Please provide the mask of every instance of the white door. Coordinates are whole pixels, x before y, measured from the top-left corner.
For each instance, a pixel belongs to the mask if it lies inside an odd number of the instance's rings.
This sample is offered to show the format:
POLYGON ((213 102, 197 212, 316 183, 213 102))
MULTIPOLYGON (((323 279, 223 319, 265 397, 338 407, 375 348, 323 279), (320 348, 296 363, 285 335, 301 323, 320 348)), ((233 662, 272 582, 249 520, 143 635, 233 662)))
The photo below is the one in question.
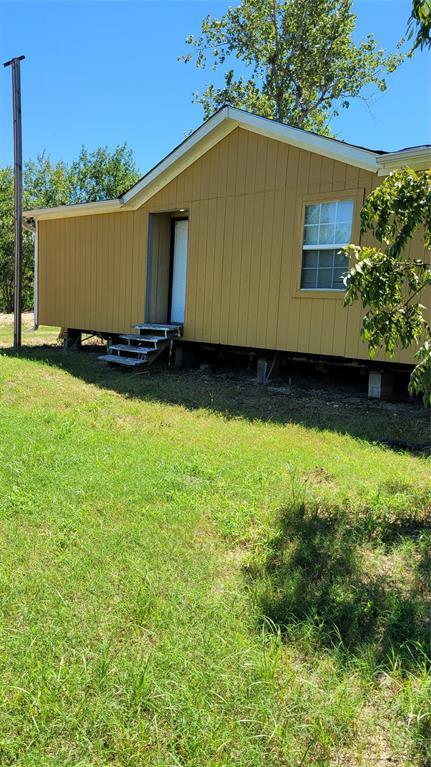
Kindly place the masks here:
POLYGON ((186 288, 187 256, 188 242, 188 220, 175 220, 173 266, 172 279, 171 313, 170 322, 184 323, 186 288))

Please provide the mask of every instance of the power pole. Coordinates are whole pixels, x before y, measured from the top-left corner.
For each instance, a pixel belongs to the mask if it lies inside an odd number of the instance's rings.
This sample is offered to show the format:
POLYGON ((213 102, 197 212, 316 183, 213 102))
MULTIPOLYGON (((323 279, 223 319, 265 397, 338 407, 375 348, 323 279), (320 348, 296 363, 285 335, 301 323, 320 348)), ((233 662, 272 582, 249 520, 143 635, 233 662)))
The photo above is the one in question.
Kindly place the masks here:
POLYGON ((4 63, 4 67, 12 66, 13 115, 14 159, 14 215, 15 237, 15 280, 14 303, 14 347, 18 350, 21 346, 21 323, 22 301, 22 134, 21 111, 21 94, 20 63, 26 56, 18 56, 4 63))

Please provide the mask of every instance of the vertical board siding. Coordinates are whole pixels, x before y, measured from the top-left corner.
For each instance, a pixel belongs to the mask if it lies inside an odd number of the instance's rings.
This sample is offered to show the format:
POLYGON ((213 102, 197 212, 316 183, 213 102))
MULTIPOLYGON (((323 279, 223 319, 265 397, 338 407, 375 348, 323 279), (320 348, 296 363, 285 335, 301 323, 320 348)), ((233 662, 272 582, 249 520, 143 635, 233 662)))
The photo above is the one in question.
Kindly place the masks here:
POLYGON ((127 212, 119 214, 108 214, 39 222, 40 239, 39 256, 41 278, 39 286, 40 323, 108 332, 121 332, 127 330, 131 323, 142 320, 144 308, 146 273, 147 214, 127 212))
MULTIPOLYGON (((39 284, 40 322, 110 332, 120 332, 145 318, 145 309, 149 214, 153 215, 153 250, 169 253, 170 214, 184 208, 189 216, 189 247, 186 295, 185 336, 187 340, 366 359, 369 353, 359 333, 363 310, 358 303, 345 309, 342 295, 302 294, 298 291, 301 259, 300 222, 303 195, 350 191, 361 199, 381 182, 375 174, 237 128, 135 211, 39 222, 39 284)), ((156 258, 151 277, 151 318, 163 321, 167 311, 168 260, 156 258)), ((409 350, 396 354, 399 361, 412 362, 413 353, 409 350)))

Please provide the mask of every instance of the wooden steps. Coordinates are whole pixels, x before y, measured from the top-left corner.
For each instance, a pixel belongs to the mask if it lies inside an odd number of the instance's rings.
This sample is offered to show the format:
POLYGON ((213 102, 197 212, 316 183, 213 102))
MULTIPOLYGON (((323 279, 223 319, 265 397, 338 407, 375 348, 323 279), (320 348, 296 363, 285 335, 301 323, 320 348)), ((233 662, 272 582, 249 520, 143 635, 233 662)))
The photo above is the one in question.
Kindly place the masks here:
POLYGON ((171 345, 174 339, 182 335, 183 326, 178 324, 143 323, 131 326, 139 333, 119 334, 119 339, 124 339, 125 343, 115 343, 108 345, 106 354, 99 356, 99 359, 108 363, 126 367, 139 367, 150 364, 167 348, 171 345))

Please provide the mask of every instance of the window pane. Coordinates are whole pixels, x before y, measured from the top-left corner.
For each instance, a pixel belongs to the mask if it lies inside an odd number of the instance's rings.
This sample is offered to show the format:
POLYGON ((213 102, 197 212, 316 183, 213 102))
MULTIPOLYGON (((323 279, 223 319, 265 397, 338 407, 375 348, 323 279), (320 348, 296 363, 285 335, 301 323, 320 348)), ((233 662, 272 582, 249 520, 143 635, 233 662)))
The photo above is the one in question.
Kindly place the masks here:
POLYGON ((319 224, 320 205, 316 204, 317 205, 305 205, 305 224, 319 224))
POLYGON ((323 268, 318 270, 317 285, 318 288, 332 288, 332 272, 333 272, 332 268, 323 268))
POLYGON ((304 244, 317 244, 318 240, 318 236, 319 226, 304 226, 304 244))
POLYGON ((301 288, 315 288, 317 284, 317 269, 303 269, 302 273, 301 288))
POLYGON ((353 214, 353 200, 338 201, 337 212, 337 217, 336 215, 337 222, 351 222, 353 214))
POLYGON ((301 288, 305 289, 324 290, 333 289, 343 291, 345 287, 342 277, 348 272, 349 258, 333 246, 350 243, 352 234, 352 219, 354 207, 353 200, 338 200, 334 201, 305 205, 304 238, 304 246, 309 246, 302 254, 301 288))
POLYGON ((318 257, 319 251, 315 250, 304 250, 303 253, 303 267, 307 268, 313 267, 317 267, 318 263, 318 257))
POLYGON ((319 263, 319 267, 329 267, 332 269, 334 261, 334 250, 321 250, 320 253, 319 263))
POLYGON ((343 289, 346 287, 345 286, 342 280, 342 275, 346 272, 346 268, 342 269, 339 268, 335 269, 334 268, 333 288, 339 289, 343 289))
POLYGON ((332 202, 330 203, 322 203, 321 208, 320 224, 329 223, 335 223, 336 218, 336 214, 337 202, 332 202))
POLYGON ((344 224, 337 224, 335 228, 335 242, 338 244, 347 244, 350 242, 351 234, 351 224, 346 223, 344 224))
POLYGON ((335 232, 335 226, 332 224, 323 224, 325 225, 320 225, 319 230, 319 244, 332 244, 336 241, 334 240, 335 232))
POLYGON ((337 252, 335 255, 334 263, 335 267, 338 267, 343 268, 347 271, 348 265, 348 258, 345 254, 341 252, 337 252))

